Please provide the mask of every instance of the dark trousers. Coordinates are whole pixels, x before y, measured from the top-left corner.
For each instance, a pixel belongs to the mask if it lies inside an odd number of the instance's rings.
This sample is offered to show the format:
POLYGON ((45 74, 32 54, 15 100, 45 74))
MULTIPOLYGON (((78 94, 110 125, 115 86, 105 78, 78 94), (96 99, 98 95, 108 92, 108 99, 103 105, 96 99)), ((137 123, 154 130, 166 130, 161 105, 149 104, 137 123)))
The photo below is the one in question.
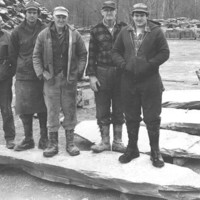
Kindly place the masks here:
POLYGON ((5 137, 6 140, 13 140, 15 137, 15 128, 13 115, 11 106, 12 98, 12 78, 9 78, 9 79, 1 81, 0 82, 0 106, 3 122, 3 129, 5 133, 4 137, 5 137))
POLYGON ((103 125, 116 124, 120 125, 124 123, 124 117, 122 109, 121 93, 120 88, 121 75, 119 71, 114 67, 106 68, 98 67, 97 70, 97 77, 101 85, 98 92, 95 92, 96 112, 96 116, 98 125, 103 125))
POLYGON ((141 115, 141 110, 143 113, 143 120, 147 126, 153 124, 157 124, 159 127, 160 123, 160 118, 162 102, 162 93, 164 89, 163 86, 161 79, 159 74, 156 74, 142 81, 138 82, 134 81, 134 80, 131 75, 132 74, 124 73, 122 77, 122 92, 123 106, 127 127, 128 130, 132 129, 132 127, 139 125, 140 121, 142 120, 141 115))

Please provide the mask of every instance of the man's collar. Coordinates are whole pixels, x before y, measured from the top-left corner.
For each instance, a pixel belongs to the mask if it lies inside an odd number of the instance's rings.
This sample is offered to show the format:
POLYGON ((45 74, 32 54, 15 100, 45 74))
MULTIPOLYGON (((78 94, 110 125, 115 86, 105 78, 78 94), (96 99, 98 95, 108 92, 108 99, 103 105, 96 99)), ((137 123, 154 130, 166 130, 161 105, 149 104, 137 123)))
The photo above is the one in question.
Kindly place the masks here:
MULTIPOLYGON (((136 29, 134 24, 132 24, 128 26, 127 30, 130 31, 136 32, 136 29)), ((151 32, 151 30, 148 24, 148 22, 147 22, 144 28, 144 31, 147 32, 151 32)))

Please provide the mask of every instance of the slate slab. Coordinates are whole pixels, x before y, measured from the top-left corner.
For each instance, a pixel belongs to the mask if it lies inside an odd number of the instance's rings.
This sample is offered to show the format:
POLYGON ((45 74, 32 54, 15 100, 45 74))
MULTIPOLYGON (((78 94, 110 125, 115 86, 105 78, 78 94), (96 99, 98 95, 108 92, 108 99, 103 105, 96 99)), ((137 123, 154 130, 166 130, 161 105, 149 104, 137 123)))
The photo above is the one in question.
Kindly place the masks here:
POLYGON ((162 103, 162 107, 167 108, 185 109, 190 109, 188 110, 194 109, 199 110, 200 108, 200 90, 167 90, 169 91, 164 91, 163 94, 162 103))
POLYGON ((165 103, 170 101, 173 102, 181 102, 179 103, 187 102, 200 101, 200 90, 166 90, 168 91, 164 91, 163 94, 162 99, 162 103, 165 103))
POLYGON ((165 129, 178 131, 185 132, 192 135, 196 135, 200 136, 200 111, 198 110, 188 110, 180 109, 168 108, 164 108, 162 109, 161 118, 161 128, 165 129))
POLYGON ((166 198, 170 200, 177 200, 183 197, 182 199, 192 200, 200 198, 200 175, 187 168, 173 165, 166 163, 164 167, 160 169, 153 167, 151 163, 150 158, 148 155, 141 154, 140 157, 127 164, 123 165, 118 162, 119 153, 109 152, 104 152, 100 154, 95 154, 89 151, 82 151, 80 155, 75 157, 71 157, 65 152, 61 152, 52 158, 44 158, 42 155, 42 151, 35 149, 20 152, 16 152, 9 150, 2 146, 0 146, 0 164, 8 164, 20 168, 28 173, 37 177, 51 181, 75 185, 88 188, 99 189, 113 189, 121 192, 130 194, 161 198, 166 198))

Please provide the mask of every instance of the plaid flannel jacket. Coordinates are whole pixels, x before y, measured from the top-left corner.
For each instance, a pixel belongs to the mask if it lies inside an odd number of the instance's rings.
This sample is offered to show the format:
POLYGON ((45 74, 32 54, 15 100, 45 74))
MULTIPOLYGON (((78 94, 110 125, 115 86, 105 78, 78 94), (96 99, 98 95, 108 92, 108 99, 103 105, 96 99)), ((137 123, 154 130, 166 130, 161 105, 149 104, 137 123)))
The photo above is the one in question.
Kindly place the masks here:
POLYGON ((96 67, 99 66, 112 66, 114 65, 112 61, 111 55, 111 51, 114 43, 118 35, 122 28, 126 26, 126 24, 122 22, 118 23, 116 23, 114 27, 113 34, 111 34, 106 26, 101 22, 91 29, 90 35, 89 50, 89 55, 87 68, 86 73, 87 77, 88 76, 96 75, 96 67))

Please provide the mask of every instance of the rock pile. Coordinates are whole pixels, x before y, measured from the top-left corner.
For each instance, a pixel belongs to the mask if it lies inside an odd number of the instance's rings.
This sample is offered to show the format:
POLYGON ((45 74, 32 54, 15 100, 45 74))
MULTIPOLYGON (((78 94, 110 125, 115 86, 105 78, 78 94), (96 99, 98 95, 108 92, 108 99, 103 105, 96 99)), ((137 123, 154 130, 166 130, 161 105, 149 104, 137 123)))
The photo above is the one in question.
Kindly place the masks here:
MULTIPOLYGON (((3 28, 6 29, 12 29, 17 25, 23 21, 25 17, 24 13, 25 3, 28 1, 26 0, 0 0, 0 15, 2 16, 4 23, 3 28)), ((43 22, 48 24, 51 20, 52 18, 52 14, 46 8, 41 6, 40 9, 41 12, 39 17, 43 22)))

